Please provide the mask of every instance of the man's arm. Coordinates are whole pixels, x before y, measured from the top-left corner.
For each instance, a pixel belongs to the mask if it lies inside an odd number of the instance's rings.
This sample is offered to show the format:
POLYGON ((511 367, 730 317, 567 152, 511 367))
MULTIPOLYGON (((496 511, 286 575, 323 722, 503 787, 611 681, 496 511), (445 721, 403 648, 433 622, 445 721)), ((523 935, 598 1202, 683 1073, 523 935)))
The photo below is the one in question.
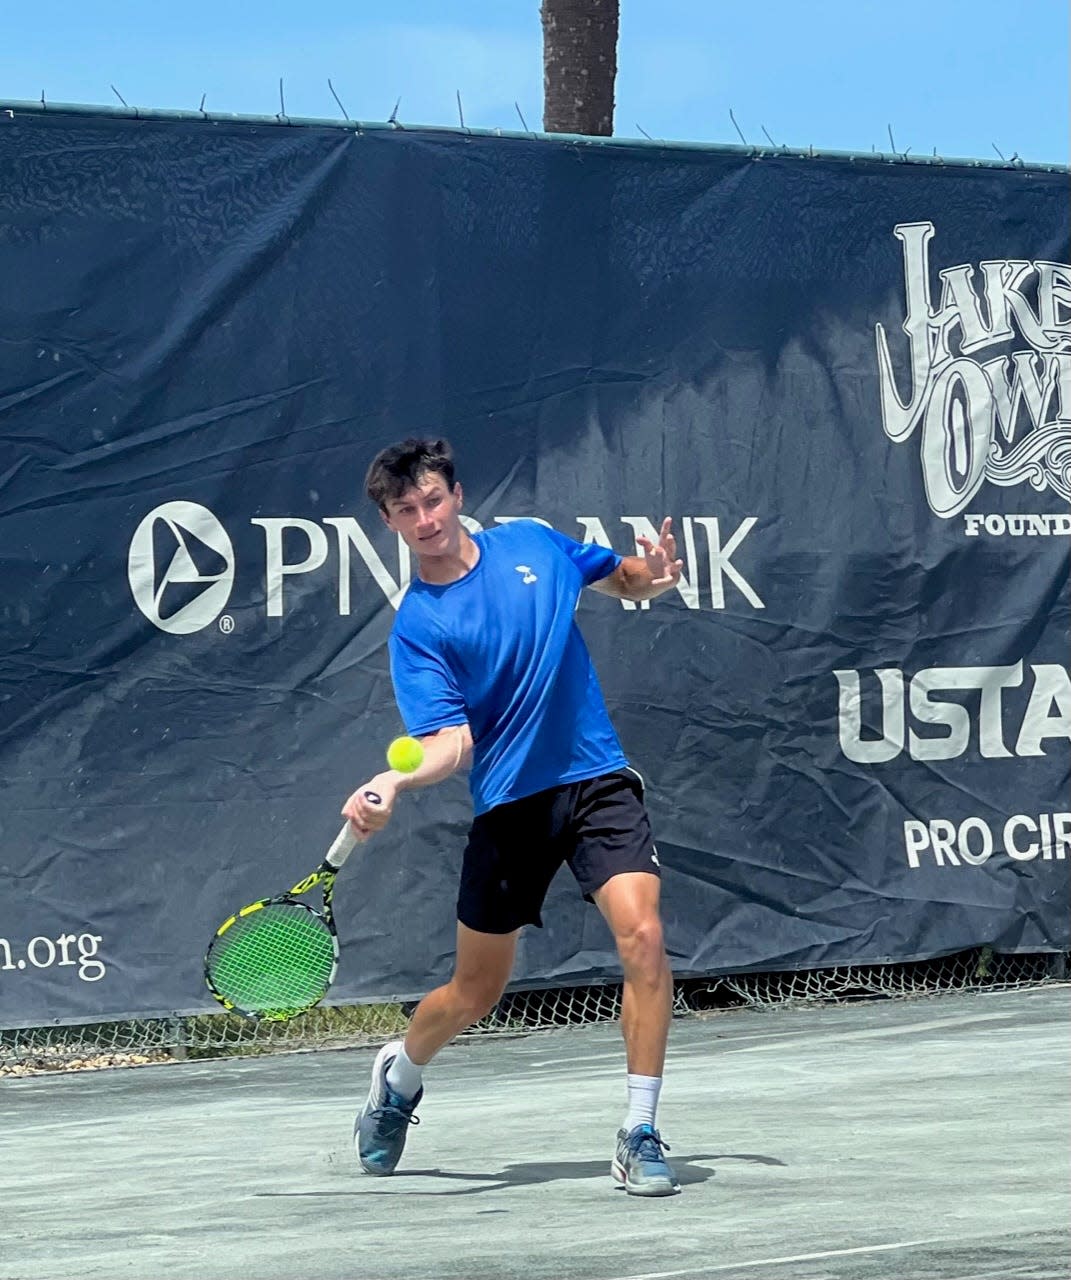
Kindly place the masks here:
POLYGON ((671 530, 671 518, 667 517, 662 524, 657 545, 641 535, 636 539, 643 552, 643 556, 624 557, 615 570, 605 578, 592 584, 592 589, 616 598, 638 601, 654 598, 674 586, 680 578, 683 562, 676 558, 676 542, 671 530))
POLYGON ((388 769, 374 776, 355 790, 343 807, 342 814, 349 819, 360 840, 385 827, 391 816, 398 792, 439 783, 470 763, 473 743, 470 727, 466 724, 448 727, 419 739, 424 749, 424 758, 418 769, 408 774, 388 769), (380 796, 381 804, 373 804, 364 797, 367 790, 380 796))
POLYGON ((467 767, 471 760, 473 741, 469 724, 448 727, 419 739, 424 750, 424 758, 417 770, 407 773, 401 773, 395 770, 387 770, 381 777, 388 777, 395 782, 396 789, 400 791, 433 785, 445 780, 460 768, 467 767))

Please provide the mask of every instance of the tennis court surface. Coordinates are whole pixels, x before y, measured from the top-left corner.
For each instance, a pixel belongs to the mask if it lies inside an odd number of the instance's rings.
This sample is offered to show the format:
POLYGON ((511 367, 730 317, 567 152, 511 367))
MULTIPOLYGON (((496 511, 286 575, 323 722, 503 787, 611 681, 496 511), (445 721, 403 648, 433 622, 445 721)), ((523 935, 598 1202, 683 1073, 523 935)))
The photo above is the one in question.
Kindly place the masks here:
POLYGON ((612 1189, 608 1169, 624 1099, 622 1055, 616 1027, 605 1025, 504 1038, 474 1037, 447 1048, 427 1075, 427 1094, 402 1164, 391 1180, 361 1174, 349 1142, 353 1116, 364 1095, 374 1048, 0 1080, 0 1273, 4 1280, 159 1278, 283 1280, 511 1280, 703 1280, 1064 1280, 1071 1272, 1071 985, 1059 984, 1024 990, 830 1006, 737 1010, 675 1022, 659 1122, 684 1188, 679 1197, 647 1202, 612 1189))

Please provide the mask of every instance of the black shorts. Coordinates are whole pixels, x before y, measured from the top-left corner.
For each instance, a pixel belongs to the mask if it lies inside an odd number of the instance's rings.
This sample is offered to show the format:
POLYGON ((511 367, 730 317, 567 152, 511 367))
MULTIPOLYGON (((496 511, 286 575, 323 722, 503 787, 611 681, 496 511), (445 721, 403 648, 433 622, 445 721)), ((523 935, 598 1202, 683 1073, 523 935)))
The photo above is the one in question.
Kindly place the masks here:
POLYGON ((473 931, 505 935, 527 924, 542 925, 540 911, 551 881, 562 863, 567 862, 587 900, 613 876, 625 872, 660 873, 640 776, 628 768, 585 781, 563 784, 493 808, 474 820, 464 855, 458 901, 458 920, 473 931))

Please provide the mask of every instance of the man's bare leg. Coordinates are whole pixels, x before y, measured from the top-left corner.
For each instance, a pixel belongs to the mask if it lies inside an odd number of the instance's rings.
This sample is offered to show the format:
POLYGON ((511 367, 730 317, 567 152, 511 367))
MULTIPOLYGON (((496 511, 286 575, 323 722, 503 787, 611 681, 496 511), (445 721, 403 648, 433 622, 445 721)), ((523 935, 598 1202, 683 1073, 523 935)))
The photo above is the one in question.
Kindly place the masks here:
POLYGON ((643 872, 631 872, 614 876, 593 895, 614 936, 624 973, 621 1022, 629 1073, 653 1077, 662 1077, 673 1001, 672 973, 665 950, 659 910, 660 881, 657 876, 643 872))
POLYGON ((414 1064, 425 1065, 452 1038, 490 1012, 499 1001, 512 972, 519 930, 503 935, 479 933, 458 922, 455 972, 450 981, 425 996, 412 1015, 404 1043, 406 1053, 414 1064))
POLYGON ((624 972, 621 1022, 628 1064, 628 1112, 619 1134, 611 1169, 612 1176, 629 1194, 647 1197, 677 1194, 681 1186, 664 1156, 665 1146, 655 1126, 655 1114, 661 1087, 673 998, 673 983, 658 909, 660 885, 658 877, 646 872, 628 872, 615 876, 593 895, 613 933, 624 972))
POLYGON ((519 930, 506 935, 480 934, 458 923, 455 971, 450 981, 427 995, 414 1012, 403 1044, 393 1042, 381 1048, 372 1067, 372 1084, 368 1098, 356 1121, 354 1137, 360 1163, 367 1173, 382 1176, 392 1174, 403 1152, 409 1125, 417 1121, 414 1113, 422 1095, 422 1068, 450 1039, 488 1013, 499 1000, 511 973, 519 930))

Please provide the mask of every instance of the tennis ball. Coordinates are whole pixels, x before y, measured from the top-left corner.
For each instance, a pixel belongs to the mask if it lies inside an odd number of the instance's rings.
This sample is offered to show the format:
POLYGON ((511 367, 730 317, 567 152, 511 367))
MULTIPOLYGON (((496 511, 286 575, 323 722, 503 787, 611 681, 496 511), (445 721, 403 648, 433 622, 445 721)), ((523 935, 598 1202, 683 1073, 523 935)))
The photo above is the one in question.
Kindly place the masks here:
POLYGON ((391 742, 387 750, 387 762, 392 769, 404 773, 411 773, 418 769, 423 762, 424 754, 423 748, 419 741, 412 737, 404 736, 398 738, 391 742))

